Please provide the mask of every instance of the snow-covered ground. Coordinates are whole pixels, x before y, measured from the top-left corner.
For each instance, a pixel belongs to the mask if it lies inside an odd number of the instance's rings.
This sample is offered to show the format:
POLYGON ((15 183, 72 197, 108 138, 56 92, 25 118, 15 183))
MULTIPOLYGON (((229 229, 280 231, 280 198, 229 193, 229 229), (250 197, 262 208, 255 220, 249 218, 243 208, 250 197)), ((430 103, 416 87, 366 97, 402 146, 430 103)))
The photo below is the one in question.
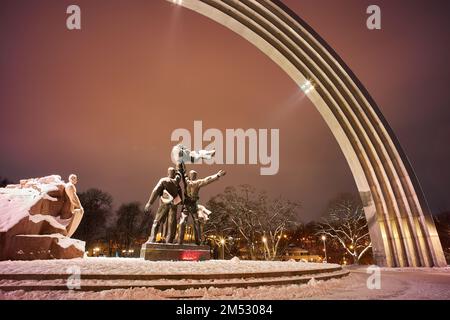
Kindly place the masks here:
POLYGON ((214 260, 197 262, 183 261, 147 261, 142 259, 128 258, 96 258, 88 257, 83 259, 57 260, 12 261, 0 261, 0 274, 58 274, 72 273, 73 267, 78 267, 82 274, 181 274, 230 273, 284 271, 311 270, 336 267, 339 265, 333 264, 327 264, 292 262, 276 262, 246 261, 237 259, 227 260, 214 260))
MULTIPOLYGON (((319 281, 312 279, 308 284, 249 288, 212 288, 206 289, 170 290, 162 291, 150 288, 116 289, 97 292, 63 291, 22 291, 4 292, 0 291, 0 299, 142 299, 152 300, 181 298, 188 299, 279 299, 283 300, 300 299, 437 299, 450 300, 450 268, 381 269, 381 289, 371 289, 367 288, 367 281, 370 274, 366 274, 366 267, 350 268, 351 274, 344 278, 325 281, 319 281)), ((85 259, 23 262, 11 261, 0 262, 0 273, 27 273, 31 272, 48 273, 56 273, 76 264, 84 272, 92 274, 105 273, 127 274, 134 273, 140 274, 155 273, 189 273, 185 271, 208 273, 223 272, 243 272, 280 271, 280 265, 285 270, 292 270, 296 268, 316 268, 323 265, 288 262, 222 261, 196 262, 150 262, 137 259, 121 259, 93 258, 85 259), (112 263, 118 268, 111 269, 112 263)))
POLYGON ((354 300, 371 299, 429 299, 450 300, 450 277, 449 273, 405 272, 391 272, 385 271, 382 275, 383 279, 381 289, 369 290, 366 285, 367 275, 363 272, 352 272, 350 276, 338 280, 320 281, 311 280, 308 284, 283 286, 264 287, 241 289, 243 288, 226 288, 192 289, 180 291, 174 290, 161 291, 150 288, 139 288, 110 290, 98 292, 86 292, 66 291, 62 292, 50 291, 41 291, 27 292, 23 291, 5 292, 0 292, 0 299, 87 299, 103 300, 118 299, 135 299, 154 300, 179 298, 188 299, 258 299, 267 300, 320 299, 354 300))

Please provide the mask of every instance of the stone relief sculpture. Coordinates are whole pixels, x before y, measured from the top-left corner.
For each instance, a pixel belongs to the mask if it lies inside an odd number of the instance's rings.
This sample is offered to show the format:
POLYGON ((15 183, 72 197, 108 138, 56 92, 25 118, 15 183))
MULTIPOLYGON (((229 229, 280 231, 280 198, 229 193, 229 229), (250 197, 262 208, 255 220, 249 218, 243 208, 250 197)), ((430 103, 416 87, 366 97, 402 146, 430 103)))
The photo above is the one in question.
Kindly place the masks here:
POLYGON ((69 178, 69 182, 65 183, 58 174, 39 178, 21 180, 19 184, 11 185, 0 189, 0 260, 11 259, 29 260, 40 259, 67 258, 84 257, 85 242, 70 238, 79 226, 84 212, 76 192, 77 176, 73 174, 69 178))
POLYGON ((72 214, 71 220, 67 227, 67 236, 70 237, 74 234, 80 223, 84 213, 84 210, 78 197, 76 188, 75 186, 78 181, 78 177, 74 174, 69 175, 69 181, 65 187, 65 192, 70 202, 70 211, 72 214))

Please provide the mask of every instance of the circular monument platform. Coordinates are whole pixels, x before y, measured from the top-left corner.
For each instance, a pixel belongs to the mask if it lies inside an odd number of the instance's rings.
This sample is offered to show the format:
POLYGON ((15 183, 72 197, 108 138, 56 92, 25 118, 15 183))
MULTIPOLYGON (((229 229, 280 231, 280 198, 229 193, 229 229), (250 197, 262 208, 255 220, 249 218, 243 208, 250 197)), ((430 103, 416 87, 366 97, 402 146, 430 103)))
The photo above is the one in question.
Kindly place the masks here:
POLYGON ((42 291, 63 290, 98 291, 117 289, 140 288, 152 288, 160 290, 166 290, 171 289, 180 290, 204 288, 217 288, 236 287, 240 288, 308 283, 313 278, 318 281, 344 277, 348 275, 348 271, 342 269, 340 265, 312 263, 272 261, 244 261, 236 258, 231 260, 214 260, 194 262, 184 261, 147 261, 143 259, 123 258, 86 258, 82 259, 62 260, 12 261, 0 261, 0 291, 10 291, 23 290, 27 291, 38 290, 42 291))

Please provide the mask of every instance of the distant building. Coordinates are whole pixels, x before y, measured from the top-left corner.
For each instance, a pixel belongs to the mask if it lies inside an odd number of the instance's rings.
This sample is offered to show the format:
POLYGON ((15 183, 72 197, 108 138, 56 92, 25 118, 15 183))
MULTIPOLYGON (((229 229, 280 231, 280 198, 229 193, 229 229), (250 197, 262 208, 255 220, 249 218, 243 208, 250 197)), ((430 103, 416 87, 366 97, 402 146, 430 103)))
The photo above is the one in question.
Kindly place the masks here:
POLYGON ((282 260, 286 261, 290 260, 310 262, 322 262, 323 258, 322 257, 318 255, 314 255, 310 254, 308 250, 298 247, 293 247, 291 246, 286 249, 285 253, 282 257, 282 260))

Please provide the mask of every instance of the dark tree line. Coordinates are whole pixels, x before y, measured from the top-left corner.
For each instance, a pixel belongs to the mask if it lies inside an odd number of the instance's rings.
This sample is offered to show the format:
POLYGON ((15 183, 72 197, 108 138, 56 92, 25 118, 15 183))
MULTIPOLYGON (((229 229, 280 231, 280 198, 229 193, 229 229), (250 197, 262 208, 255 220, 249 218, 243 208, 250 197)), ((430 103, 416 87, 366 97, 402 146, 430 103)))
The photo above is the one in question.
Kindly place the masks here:
POLYGON ((120 243, 124 244, 126 248, 132 247, 134 243, 139 242, 140 240, 148 237, 153 218, 151 214, 143 211, 139 202, 133 202, 121 205, 117 212, 117 219, 115 224, 112 228, 112 234, 115 234, 120 243))
POLYGON ((134 202, 122 204, 115 212, 113 209, 113 199, 111 195, 98 189, 90 189, 78 195, 85 211, 84 215, 79 227, 73 237, 87 242, 87 248, 96 243, 101 242, 108 244, 108 255, 113 255, 115 250, 132 248, 137 242, 147 237, 153 218, 150 214, 145 214, 139 202, 134 202))
POLYGON ((106 229, 108 228, 107 221, 112 218, 113 212, 113 199, 111 195, 98 189, 93 188, 79 194, 80 201, 84 209, 84 216, 77 230, 74 235, 75 238, 85 241, 89 244, 91 242, 100 239, 105 236, 106 229))
POLYGON ((0 176, 0 187, 5 187, 10 184, 13 184, 13 182, 6 178, 4 178, 0 176))
POLYGON ((433 217, 436 225, 436 227, 443 249, 447 262, 448 263, 450 263, 450 211, 444 211, 439 214, 433 217))

